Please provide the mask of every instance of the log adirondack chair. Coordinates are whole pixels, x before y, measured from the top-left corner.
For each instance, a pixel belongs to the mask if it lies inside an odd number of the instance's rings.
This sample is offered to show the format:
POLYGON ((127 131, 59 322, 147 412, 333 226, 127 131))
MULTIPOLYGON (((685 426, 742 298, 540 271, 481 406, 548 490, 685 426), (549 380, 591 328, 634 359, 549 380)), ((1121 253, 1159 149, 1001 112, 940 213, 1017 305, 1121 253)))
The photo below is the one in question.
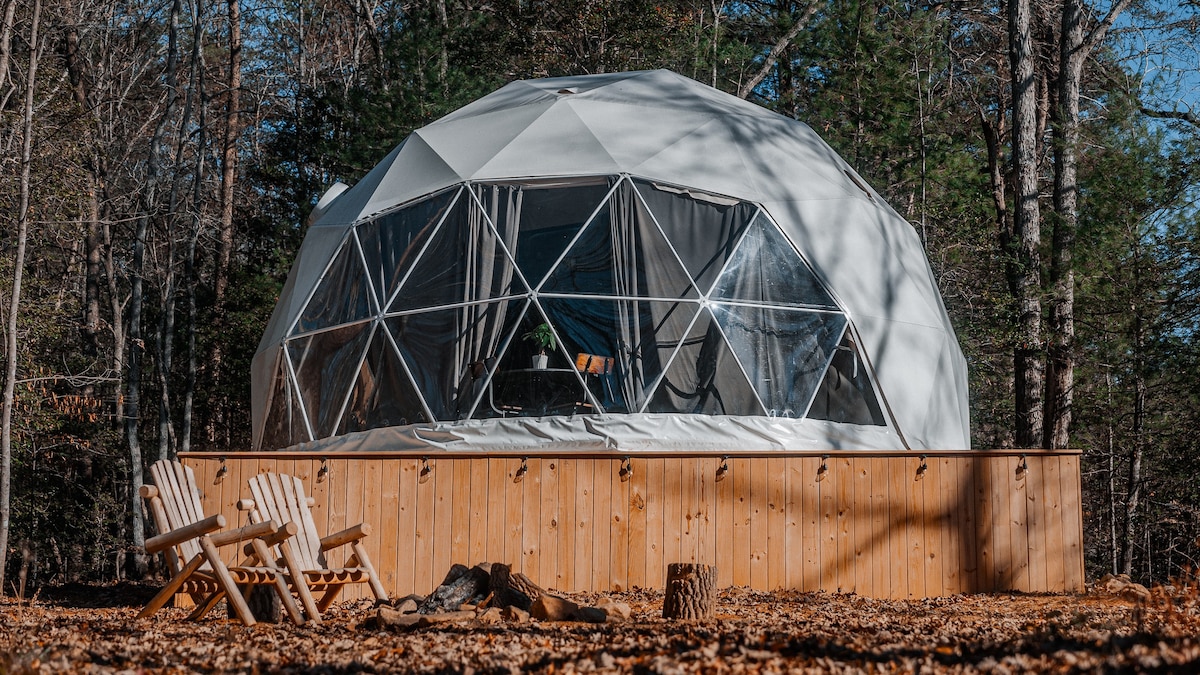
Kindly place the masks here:
POLYGON ((278 545, 297 533, 298 525, 266 519, 234 530, 221 531, 227 523, 223 515, 204 516, 193 471, 188 467, 172 460, 160 460, 150 467, 153 485, 142 485, 138 492, 147 503, 158 534, 144 542, 148 554, 163 552, 171 577, 168 583, 139 613, 139 618, 149 617, 158 611, 178 592, 192 595, 196 607, 187 618, 193 620, 202 617, 224 597, 245 626, 253 626, 256 621, 239 587, 270 584, 274 586, 291 618, 299 624, 302 620, 300 612, 290 594, 283 571, 263 564, 253 556, 244 565, 228 567, 218 551, 222 547, 250 540, 256 549, 278 545))
POLYGON ((285 474, 263 473, 250 479, 249 484, 253 499, 240 500, 238 508, 249 511, 251 523, 272 521, 298 524, 298 534, 277 546, 287 570, 299 570, 292 577, 292 586, 310 618, 319 622, 321 613, 328 609, 346 584, 367 583, 377 601, 388 601, 388 596, 360 540, 370 534, 370 525, 362 523, 322 538, 318 534, 310 508, 313 504, 312 498, 306 497, 302 480, 285 474), (352 552, 344 567, 330 569, 324 552, 346 545, 351 545, 352 552), (320 599, 314 601, 313 593, 320 594, 320 599))

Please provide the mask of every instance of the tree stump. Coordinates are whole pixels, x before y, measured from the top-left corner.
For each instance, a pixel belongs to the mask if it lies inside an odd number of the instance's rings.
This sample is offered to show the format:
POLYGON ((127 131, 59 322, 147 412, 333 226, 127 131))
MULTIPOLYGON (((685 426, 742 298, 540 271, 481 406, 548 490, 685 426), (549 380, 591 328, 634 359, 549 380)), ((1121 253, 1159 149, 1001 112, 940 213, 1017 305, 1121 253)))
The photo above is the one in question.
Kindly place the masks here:
POLYGON ((699 619, 711 617, 713 611, 715 583, 717 576, 717 567, 708 565, 687 563, 670 563, 667 568, 667 576, 663 609, 663 617, 670 619, 699 619))

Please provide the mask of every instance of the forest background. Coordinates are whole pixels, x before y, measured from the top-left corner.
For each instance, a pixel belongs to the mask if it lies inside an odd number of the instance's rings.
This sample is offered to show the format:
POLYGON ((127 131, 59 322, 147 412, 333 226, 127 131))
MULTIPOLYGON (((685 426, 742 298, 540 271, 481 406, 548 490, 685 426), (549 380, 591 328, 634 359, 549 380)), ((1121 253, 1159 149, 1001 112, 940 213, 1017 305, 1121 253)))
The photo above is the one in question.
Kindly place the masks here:
POLYGON ((926 249, 969 364, 974 448, 1081 447, 1088 575, 1123 571, 1144 582, 1164 580, 1197 563, 1200 545, 1200 243, 1200 3, 1146 0, 770 1, 632 0, 0 0, 0 291, 5 363, 0 483, 0 587, 122 578, 144 573, 143 527, 136 491, 146 463, 184 451, 249 449, 249 364, 317 198, 336 180, 352 184, 413 130, 517 78, 668 68, 810 124, 912 223, 926 249))

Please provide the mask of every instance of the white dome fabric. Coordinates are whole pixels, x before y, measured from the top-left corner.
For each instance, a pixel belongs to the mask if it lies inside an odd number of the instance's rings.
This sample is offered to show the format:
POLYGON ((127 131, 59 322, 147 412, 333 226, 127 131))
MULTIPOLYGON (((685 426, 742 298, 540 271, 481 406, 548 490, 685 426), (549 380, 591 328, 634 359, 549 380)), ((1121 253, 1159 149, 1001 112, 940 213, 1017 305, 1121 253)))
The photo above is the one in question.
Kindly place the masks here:
POLYGON ((333 200, 308 232, 255 357, 252 380, 254 447, 511 449, 548 446, 570 449, 969 449, 966 365, 916 232, 807 126, 671 72, 660 70, 514 82, 413 133, 357 184, 333 200), (556 336, 549 367, 528 369, 520 338, 541 322, 556 336))

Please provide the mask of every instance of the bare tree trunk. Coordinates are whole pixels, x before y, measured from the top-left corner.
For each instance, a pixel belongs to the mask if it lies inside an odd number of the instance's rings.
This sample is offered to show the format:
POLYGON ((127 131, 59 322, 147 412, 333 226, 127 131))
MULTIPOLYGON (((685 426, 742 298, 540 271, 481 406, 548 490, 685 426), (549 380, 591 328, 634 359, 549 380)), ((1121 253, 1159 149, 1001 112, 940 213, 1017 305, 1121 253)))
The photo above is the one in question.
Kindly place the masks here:
MULTIPOLYGON (((162 175, 163 139, 178 102, 177 77, 178 58, 177 43, 173 38, 169 43, 165 76, 167 101, 162 114, 156 123, 150 140, 145 193, 140 203, 132 254, 128 341, 130 349, 128 367, 127 392, 125 404, 125 428, 130 460, 130 494, 132 516, 133 542, 138 549, 144 546, 144 529, 140 499, 137 490, 144 480, 142 468, 143 460, 139 429, 143 354, 146 346, 142 334, 142 314, 144 306, 145 251, 150 222, 158 206, 158 190, 162 175)), ((179 5, 178 0, 172 4, 171 25, 177 25, 179 5)))
MULTIPOLYGON (((196 298, 197 277, 195 261, 198 238, 202 227, 201 210, 204 176, 204 152, 196 152, 192 186, 193 210, 184 262, 184 283, 186 287, 187 323, 186 329, 188 362, 180 434, 180 452, 190 452, 194 413, 194 404, 198 366, 196 338, 197 311, 196 298)), ((207 145, 207 119, 204 101, 205 85, 203 59, 204 22, 201 3, 193 3, 193 49, 191 59, 192 79, 191 94, 199 103, 197 107, 198 129, 196 144, 199 149, 207 145)))
POLYGON ((220 338, 225 321, 225 303, 234 238, 233 216, 234 212, 241 77, 241 44, 239 0, 227 0, 229 19, 229 49, 228 100, 222 150, 221 204, 222 208, 217 247, 214 288, 215 331, 207 365, 211 369, 214 395, 218 398, 212 403, 217 417, 210 417, 208 428, 209 441, 216 441, 216 432, 225 414, 224 403, 220 398, 220 374, 223 357, 223 347, 220 338))
POLYGON ((1045 401, 1048 418, 1045 424, 1043 444, 1045 448, 1064 448, 1068 445, 1072 416, 1074 372, 1074 298, 1075 284, 1073 262, 1077 226, 1078 192, 1077 177, 1081 79, 1087 57, 1104 38, 1116 18, 1128 5, 1131 0, 1120 0, 1111 7, 1107 16, 1085 38, 1082 0, 1063 0, 1061 21, 1057 105, 1054 111, 1054 155, 1055 169, 1053 230, 1050 275, 1051 301, 1045 401))
POLYGON ((19 205, 18 209, 16 251, 7 326, 5 382, 2 409, 0 413, 0 596, 4 586, 11 513, 12 424, 18 356, 17 322, 21 299, 21 287, 28 232, 31 191, 31 173, 33 138, 34 103, 39 56, 39 32, 41 0, 34 0, 29 41, 29 59, 22 117, 22 148, 19 205))
POLYGON ((1122 537, 1122 552, 1121 573, 1132 574, 1135 533, 1135 524, 1140 506, 1141 488, 1141 467, 1144 453, 1145 439, 1144 417, 1146 390, 1144 359, 1143 353, 1144 347, 1143 324, 1139 309, 1135 307, 1134 376, 1135 397, 1133 420, 1133 445, 1130 455, 1126 486, 1127 490, 1122 537))
POLYGON ((1006 253, 1009 259, 1007 274, 1017 311, 1018 333, 1014 356, 1016 419, 1016 442, 1019 447, 1036 447, 1042 442, 1044 373, 1041 316, 1040 210, 1039 206, 1037 122, 1038 85, 1035 69, 1034 49, 1031 26, 1031 0, 1009 0, 1009 37, 1013 116, 1012 151, 1016 180, 1013 237, 1006 253))
MULTIPOLYGON (((5 3, 3 21, 0 25, 0 92, 11 85, 11 78, 9 74, 11 57, 11 41, 17 4, 16 0, 9 0, 5 3)), ((7 99, 7 95, 0 96, 0 101, 7 99)), ((4 109, 5 105, 0 105, 0 109, 4 109)))

